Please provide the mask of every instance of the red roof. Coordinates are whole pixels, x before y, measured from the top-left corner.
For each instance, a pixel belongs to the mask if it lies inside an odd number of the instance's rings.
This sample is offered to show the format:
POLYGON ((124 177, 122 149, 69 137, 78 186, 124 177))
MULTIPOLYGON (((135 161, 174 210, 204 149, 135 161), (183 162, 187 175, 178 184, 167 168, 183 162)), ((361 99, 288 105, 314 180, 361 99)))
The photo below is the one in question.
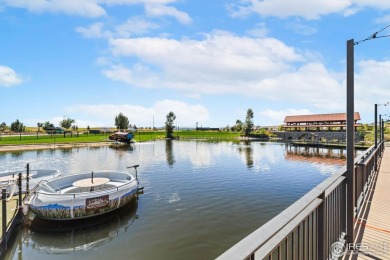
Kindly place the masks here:
MULTIPOLYGON (((299 123, 320 122, 341 122, 346 121, 346 113, 336 113, 332 114, 327 114, 307 115, 286 116, 284 123, 299 123)), ((354 120, 357 120, 356 121, 361 119, 360 116, 359 112, 355 112, 354 115, 354 120)))

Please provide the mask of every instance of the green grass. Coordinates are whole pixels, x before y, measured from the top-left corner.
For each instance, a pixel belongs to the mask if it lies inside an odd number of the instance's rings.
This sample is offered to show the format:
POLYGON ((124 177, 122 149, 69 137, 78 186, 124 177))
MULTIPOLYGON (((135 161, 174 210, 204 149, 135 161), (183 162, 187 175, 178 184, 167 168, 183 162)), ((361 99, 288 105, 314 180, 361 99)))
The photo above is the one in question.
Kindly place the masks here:
MULTIPOLYGON (((75 143, 88 143, 103 142, 108 141, 109 134, 79 134, 77 137, 77 134, 72 134, 74 135, 67 134, 65 139, 63 134, 49 135, 41 133, 37 135, 36 134, 28 135, 13 135, 15 136, 4 135, 0 136, 0 145, 14 145, 37 144, 52 144, 75 143)), ((174 131, 174 136, 183 139, 233 139, 237 138, 241 134, 232 132, 200 131, 190 130, 188 131, 174 131)), ((141 142, 153 140, 164 139, 165 137, 165 131, 139 131, 134 134, 134 138, 137 142, 141 142)))
POLYGON ((2 136, 0 140, 0 145, 13 145, 36 144, 43 144, 66 143, 77 143, 98 142, 102 142, 107 140, 108 136, 102 135, 79 135, 79 137, 76 135, 71 136, 67 135, 64 139, 63 134, 51 135, 42 135, 35 136, 10 136, 12 137, 6 136, 2 136))

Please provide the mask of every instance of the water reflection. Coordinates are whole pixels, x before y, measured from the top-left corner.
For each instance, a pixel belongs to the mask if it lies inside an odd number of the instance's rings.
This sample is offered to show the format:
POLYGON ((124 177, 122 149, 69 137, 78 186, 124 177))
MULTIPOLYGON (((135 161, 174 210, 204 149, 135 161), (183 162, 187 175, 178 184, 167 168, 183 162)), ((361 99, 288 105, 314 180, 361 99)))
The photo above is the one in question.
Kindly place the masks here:
POLYGON ((24 242, 25 246, 32 247, 44 253, 52 255, 59 254, 68 254, 77 251, 89 251, 101 246, 106 243, 111 242, 121 234, 128 231, 135 219, 139 219, 136 213, 138 205, 135 198, 131 203, 109 214, 91 219, 76 221, 63 222, 42 220, 35 217, 29 224, 29 227, 24 228, 24 242))
POLYGON ((60 150, 64 155, 72 153, 73 149, 74 148, 70 148, 66 147, 67 148, 61 148, 60 150))
POLYGON ((17 158, 22 156, 23 152, 24 151, 12 151, 11 154, 12 157, 17 158))
POLYGON ((173 152, 173 141, 171 140, 166 140, 166 147, 165 145, 166 153, 166 159, 169 166, 172 167, 174 165, 175 161, 174 155, 173 152))
POLYGON ((310 162, 317 163, 336 164, 341 165, 345 164, 346 155, 344 149, 331 149, 320 147, 315 147, 301 146, 286 144, 285 147, 286 154, 285 157, 287 160, 298 161, 310 162))
POLYGON ((136 145, 134 144, 118 143, 113 143, 108 146, 109 148, 117 151, 130 152, 134 152, 136 148, 135 149, 136 145))
POLYGON ((252 168, 254 164, 253 155, 253 150, 251 144, 251 142, 245 141, 238 149, 239 152, 244 154, 247 167, 250 168, 252 168))

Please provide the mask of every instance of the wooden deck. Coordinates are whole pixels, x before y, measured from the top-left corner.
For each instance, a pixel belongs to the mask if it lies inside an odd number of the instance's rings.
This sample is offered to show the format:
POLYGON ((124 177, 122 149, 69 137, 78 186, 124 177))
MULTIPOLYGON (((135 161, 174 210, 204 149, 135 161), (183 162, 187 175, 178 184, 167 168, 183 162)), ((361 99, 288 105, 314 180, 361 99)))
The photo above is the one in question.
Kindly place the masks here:
POLYGON ((359 232, 358 234, 357 243, 361 243, 362 247, 359 251, 358 255, 353 256, 351 259, 390 259, 390 146, 387 144, 381 163, 376 183, 370 188, 371 195, 369 195, 366 204, 366 213, 359 217, 356 221, 356 227, 359 232))

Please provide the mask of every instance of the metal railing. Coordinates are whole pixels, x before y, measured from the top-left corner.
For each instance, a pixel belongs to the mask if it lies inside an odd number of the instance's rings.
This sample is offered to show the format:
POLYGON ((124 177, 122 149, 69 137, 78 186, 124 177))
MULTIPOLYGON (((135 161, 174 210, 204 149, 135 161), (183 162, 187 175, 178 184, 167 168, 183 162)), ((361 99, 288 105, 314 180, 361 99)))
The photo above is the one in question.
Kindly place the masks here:
MULTIPOLYGON (((331 248, 332 244, 336 242, 340 242, 344 243, 344 237, 346 234, 346 212, 347 194, 346 169, 345 167, 338 172, 325 180, 293 204, 278 215, 246 237, 217 258, 218 260, 245 259, 333 259, 331 248)), ((373 146, 366 150, 365 153, 355 159, 355 196, 355 217, 359 211, 367 192, 367 188, 373 178, 372 177, 377 171, 375 167, 379 168, 384 149, 384 142, 382 141, 377 147, 373 146)))

